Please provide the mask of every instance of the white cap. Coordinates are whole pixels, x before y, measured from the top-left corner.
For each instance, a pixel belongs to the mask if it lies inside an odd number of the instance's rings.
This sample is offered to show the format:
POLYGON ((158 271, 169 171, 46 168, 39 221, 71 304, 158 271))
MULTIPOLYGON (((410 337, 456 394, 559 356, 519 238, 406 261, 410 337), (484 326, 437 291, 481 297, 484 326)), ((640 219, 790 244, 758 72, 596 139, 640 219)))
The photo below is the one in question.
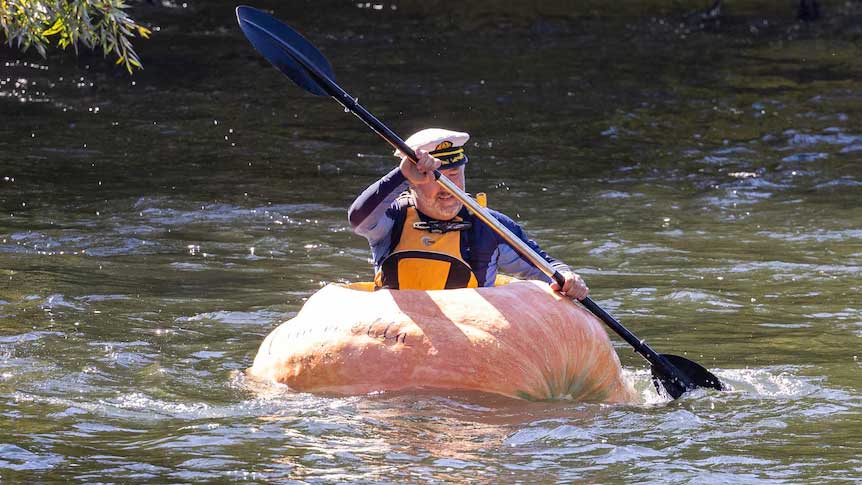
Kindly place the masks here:
MULTIPOLYGON (((404 142, 414 150, 424 150, 443 161, 443 166, 453 167, 462 165, 467 162, 467 158, 463 151, 463 146, 469 139, 469 134, 464 132, 459 132, 437 128, 429 128, 418 131, 411 136, 404 142)), ((404 156, 397 149, 394 153, 395 156, 404 156)))

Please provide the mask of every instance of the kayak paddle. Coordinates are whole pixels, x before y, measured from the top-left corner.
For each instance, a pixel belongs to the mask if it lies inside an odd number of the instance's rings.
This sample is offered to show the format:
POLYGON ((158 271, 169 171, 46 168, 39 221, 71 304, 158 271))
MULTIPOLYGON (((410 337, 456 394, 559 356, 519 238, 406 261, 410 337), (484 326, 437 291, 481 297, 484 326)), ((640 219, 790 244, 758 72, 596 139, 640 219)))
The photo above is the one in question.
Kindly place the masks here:
MULTIPOLYGON (((351 96, 335 83, 331 65, 319 50, 295 30, 261 10, 246 6, 238 6, 236 12, 240 27, 253 46, 280 71, 301 87, 315 95, 332 97, 347 110, 357 116, 383 139, 415 163, 418 159, 414 151, 403 140, 363 107, 351 96)), ((663 390, 675 400, 687 391, 700 388, 726 389, 718 378, 699 364, 679 356, 657 353, 591 300, 588 296, 579 302, 600 319, 629 344, 650 363, 653 382, 659 392, 663 390)), ((436 181, 529 261, 558 283, 562 288, 565 278, 555 269, 462 190, 435 169, 434 174, 436 181)))

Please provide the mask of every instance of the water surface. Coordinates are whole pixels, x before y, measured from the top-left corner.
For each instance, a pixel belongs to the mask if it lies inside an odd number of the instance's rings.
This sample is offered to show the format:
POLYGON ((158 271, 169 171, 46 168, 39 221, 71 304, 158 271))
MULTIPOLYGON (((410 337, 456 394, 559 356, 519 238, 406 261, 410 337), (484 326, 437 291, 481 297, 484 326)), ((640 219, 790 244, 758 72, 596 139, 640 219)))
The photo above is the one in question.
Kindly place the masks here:
POLYGON ((711 369, 734 388, 732 392, 697 392, 671 403, 655 395, 642 360, 615 337, 620 359, 643 399, 629 406, 570 402, 528 403, 465 393, 402 393, 338 398, 303 394, 243 378, 264 335, 297 312, 305 299, 328 282, 370 279, 368 244, 350 233, 345 212, 355 195, 396 163, 388 147, 331 101, 304 94, 253 52, 224 9, 162 17, 163 29, 140 49, 147 69, 133 78, 109 71, 100 57, 40 59, 4 51, 0 90, 0 478, 10 481, 352 481, 385 482, 458 481, 716 482, 753 483, 845 482, 862 480, 860 363, 862 239, 858 158, 862 150, 862 66, 857 39, 826 21, 811 27, 784 19, 732 17, 717 26, 694 27, 677 18, 601 18, 462 32, 431 28, 405 13, 344 6, 327 10, 322 18, 278 6, 277 13, 309 36, 329 57, 344 88, 403 136, 430 125, 471 132, 468 190, 488 192, 490 205, 516 218, 545 249, 583 273, 596 300, 659 351, 686 355, 711 369))

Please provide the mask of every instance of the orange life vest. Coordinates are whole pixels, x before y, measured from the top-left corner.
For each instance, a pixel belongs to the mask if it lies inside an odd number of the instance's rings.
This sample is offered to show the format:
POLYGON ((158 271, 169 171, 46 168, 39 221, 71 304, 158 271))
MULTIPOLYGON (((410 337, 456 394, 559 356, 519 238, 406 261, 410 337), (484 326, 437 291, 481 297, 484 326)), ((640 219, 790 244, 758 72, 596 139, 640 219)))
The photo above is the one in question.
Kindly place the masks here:
POLYGON ((399 240, 393 251, 383 260, 375 276, 375 284, 378 288, 424 290, 430 290, 464 288, 478 288, 478 281, 470 266, 461 256, 461 231, 456 230, 439 233, 416 228, 413 224, 422 223, 418 212, 414 206, 407 206, 405 219, 399 240))

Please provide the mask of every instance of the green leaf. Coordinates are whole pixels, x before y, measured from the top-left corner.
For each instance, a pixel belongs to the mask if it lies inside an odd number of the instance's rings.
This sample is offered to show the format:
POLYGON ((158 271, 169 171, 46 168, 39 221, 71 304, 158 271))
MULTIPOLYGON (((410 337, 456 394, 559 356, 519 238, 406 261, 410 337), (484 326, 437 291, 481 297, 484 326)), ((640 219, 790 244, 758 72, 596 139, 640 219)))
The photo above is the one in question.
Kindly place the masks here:
POLYGON ((44 36, 49 36, 57 34, 61 32, 65 29, 65 24, 61 18, 57 18, 53 25, 49 28, 43 31, 42 34, 44 36))

